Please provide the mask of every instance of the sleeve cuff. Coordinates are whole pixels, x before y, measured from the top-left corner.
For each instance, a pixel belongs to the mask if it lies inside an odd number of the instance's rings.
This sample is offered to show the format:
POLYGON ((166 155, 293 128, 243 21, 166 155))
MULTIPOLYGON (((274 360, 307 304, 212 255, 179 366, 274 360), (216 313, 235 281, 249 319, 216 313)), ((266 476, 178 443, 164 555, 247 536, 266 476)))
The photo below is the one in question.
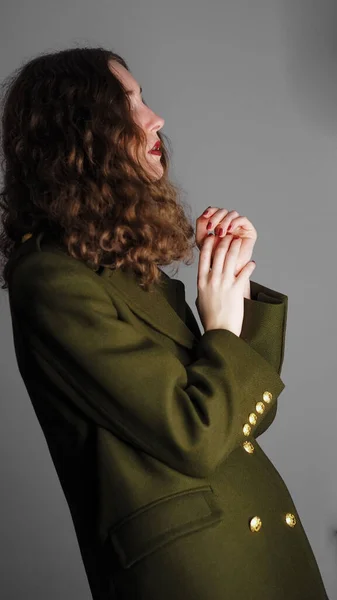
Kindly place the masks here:
POLYGON ((284 357, 288 306, 288 298, 286 295, 266 287, 256 282, 251 281, 251 299, 244 298, 244 318, 240 337, 245 341, 270 363, 280 374, 284 357))

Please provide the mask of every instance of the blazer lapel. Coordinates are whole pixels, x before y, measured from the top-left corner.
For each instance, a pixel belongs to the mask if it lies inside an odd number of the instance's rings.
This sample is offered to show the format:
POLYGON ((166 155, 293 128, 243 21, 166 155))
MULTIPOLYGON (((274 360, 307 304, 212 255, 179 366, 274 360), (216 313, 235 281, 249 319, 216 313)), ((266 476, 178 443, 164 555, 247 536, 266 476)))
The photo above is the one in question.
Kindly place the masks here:
POLYGON ((160 283, 154 285, 153 291, 149 292, 145 291, 138 283, 135 273, 131 270, 122 271, 121 269, 112 270, 103 266, 103 270, 101 276, 107 278, 110 284, 119 291, 125 302, 132 311, 153 327, 176 342, 191 349, 197 341, 197 339, 193 332, 188 328, 184 321, 185 305, 185 286, 181 281, 170 278, 167 274, 161 271, 160 283))
MULTIPOLYGON (((182 281, 171 278, 161 269, 160 284, 154 284, 153 291, 148 292, 141 288, 134 272, 130 269, 123 271, 119 269, 114 270, 107 267, 101 266, 97 272, 98 276, 103 277, 122 297, 125 302, 134 313, 157 330, 187 348, 191 349, 197 341, 197 338, 184 322, 185 316, 185 287, 182 281)), ((23 236, 23 241, 18 250, 18 254, 24 253, 32 247, 41 252, 43 246, 67 254, 65 249, 56 242, 45 232, 41 232, 36 236, 23 236)))

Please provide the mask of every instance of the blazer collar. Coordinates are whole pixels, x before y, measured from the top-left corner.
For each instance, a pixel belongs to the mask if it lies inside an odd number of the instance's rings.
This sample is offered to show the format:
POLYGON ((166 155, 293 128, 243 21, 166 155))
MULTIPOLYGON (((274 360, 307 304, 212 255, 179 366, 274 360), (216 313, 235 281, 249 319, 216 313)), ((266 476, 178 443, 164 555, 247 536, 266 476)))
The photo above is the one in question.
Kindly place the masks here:
MULTIPOLYGON (((122 297, 124 301, 135 314, 154 328, 179 344, 191 349, 197 341, 197 337, 188 327, 185 322, 185 285, 179 280, 171 278, 160 268, 161 274, 160 283, 154 284, 153 291, 149 292, 145 291, 139 284, 135 273, 130 269, 123 271, 119 269, 113 270, 107 267, 101 266, 97 274, 108 282, 122 297)), ((32 244, 35 249, 42 252, 41 245, 45 232, 41 232, 36 236, 27 236, 21 245, 20 249, 27 244, 27 249, 32 244)), ((47 235, 43 241, 43 246, 66 253, 66 250, 47 235)))
POLYGON ((123 271, 120 269, 112 270, 106 267, 102 267, 101 276, 107 279, 112 286, 122 295, 123 299, 132 311, 153 327, 178 343, 188 348, 192 348, 197 339, 193 332, 188 328, 184 321, 185 315, 185 287, 182 281, 171 278, 161 270, 161 277, 158 284, 154 284, 152 291, 148 292, 141 288, 134 272, 130 269, 123 271))

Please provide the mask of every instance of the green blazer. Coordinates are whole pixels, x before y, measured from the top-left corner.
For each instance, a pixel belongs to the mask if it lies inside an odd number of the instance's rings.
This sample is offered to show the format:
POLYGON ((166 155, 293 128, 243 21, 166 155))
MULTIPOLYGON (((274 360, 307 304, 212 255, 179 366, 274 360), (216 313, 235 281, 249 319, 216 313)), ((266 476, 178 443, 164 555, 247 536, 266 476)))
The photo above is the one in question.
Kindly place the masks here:
POLYGON ((240 337, 228 330, 218 329, 201 333, 191 308, 186 304, 184 283, 163 273, 160 281, 150 293, 141 288, 131 270, 94 269, 70 256, 47 235, 39 234, 22 243, 11 258, 9 296, 15 351, 20 372, 40 424, 69 507, 93 598, 127 600, 327 600, 320 572, 294 503, 282 478, 258 443, 261 435, 274 421, 280 395, 285 386, 280 375, 284 355, 288 297, 251 280, 252 299, 245 299, 243 328, 240 337))

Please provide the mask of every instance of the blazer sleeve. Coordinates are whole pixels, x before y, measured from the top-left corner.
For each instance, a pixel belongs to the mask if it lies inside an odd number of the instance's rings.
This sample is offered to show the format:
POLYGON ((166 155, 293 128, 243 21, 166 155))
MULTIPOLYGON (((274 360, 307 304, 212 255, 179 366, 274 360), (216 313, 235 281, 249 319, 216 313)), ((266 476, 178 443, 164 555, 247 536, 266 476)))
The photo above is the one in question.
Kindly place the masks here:
MULTIPOLYGON (((244 298, 244 315, 242 329, 240 336, 245 341, 257 352, 269 362, 280 375, 284 359, 286 330, 288 309, 288 296, 251 280, 251 299, 244 298)), ((253 434, 255 438, 262 434, 274 421, 277 411, 278 404, 277 399, 269 409, 261 416, 253 434)), ((199 326, 190 307, 186 302, 186 324, 197 337, 201 336, 199 326)))
MULTIPOLYGON (((270 288, 251 280, 251 299, 244 298, 244 316, 242 330, 240 336, 244 340, 271 364, 280 375, 284 359, 286 331, 288 310, 288 296, 270 288)), ((278 405, 277 400, 271 408, 260 421, 254 432, 255 438, 262 434, 271 425, 275 418, 278 405)))
POLYGON ((208 477, 231 452, 246 440, 243 428, 257 401, 261 400, 267 390, 273 399, 266 410, 270 410, 285 386, 274 366, 253 347, 229 330, 216 329, 205 332, 196 343, 194 361, 186 366, 168 349, 134 328, 131 324, 120 319, 113 301, 113 291, 108 291, 94 272, 79 261, 71 261, 52 253, 44 253, 44 259, 35 260, 37 253, 17 267, 17 276, 12 285, 12 295, 22 317, 22 325, 29 341, 29 351, 54 385, 67 385, 69 399, 86 417, 125 441, 176 470, 194 477, 208 477))

